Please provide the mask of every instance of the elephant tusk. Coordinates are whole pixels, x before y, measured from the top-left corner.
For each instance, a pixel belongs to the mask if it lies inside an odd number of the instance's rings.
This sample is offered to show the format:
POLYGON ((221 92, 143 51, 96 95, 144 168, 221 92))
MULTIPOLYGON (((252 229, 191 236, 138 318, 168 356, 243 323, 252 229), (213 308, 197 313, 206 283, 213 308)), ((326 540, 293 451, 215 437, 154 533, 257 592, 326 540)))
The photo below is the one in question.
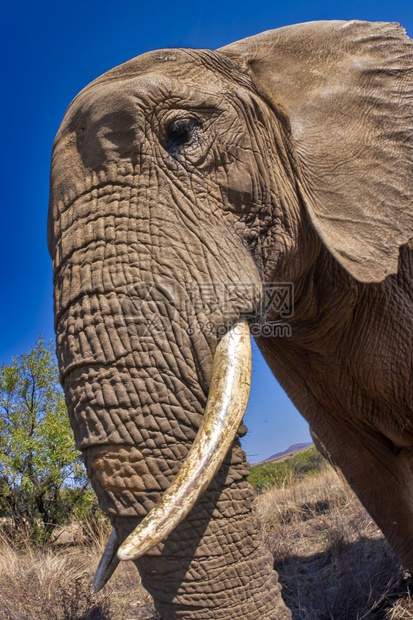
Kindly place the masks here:
POLYGON ((117 537, 115 528, 113 529, 97 569, 94 577, 93 584, 94 591, 97 592, 101 590, 110 578, 115 570, 119 563, 119 560, 116 554, 119 547, 119 543, 117 537))
POLYGON ((251 379, 251 344, 248 324, 244 320, 234 326, 219 342, 214 357, 212 375, 208 398, 202 422, 193 444, 180 470, 158 503, 120 546, 117 557, 121 560, 134 560, 148 552, 151 548, 164 540, 187 515, 198 499, 206 489, 219 469, 234 439, 245 412, 249 396, 251 379))

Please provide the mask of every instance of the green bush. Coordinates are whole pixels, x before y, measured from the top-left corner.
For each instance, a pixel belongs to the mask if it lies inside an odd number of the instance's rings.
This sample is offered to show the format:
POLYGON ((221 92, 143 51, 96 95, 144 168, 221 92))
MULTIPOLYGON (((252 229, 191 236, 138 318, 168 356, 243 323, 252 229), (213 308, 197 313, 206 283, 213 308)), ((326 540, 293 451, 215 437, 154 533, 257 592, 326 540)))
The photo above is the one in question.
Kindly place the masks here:
POLYGON ((257 492, 261 492, 273 487, 279 487, 287 485, 307 475, 315 474, 322 470, 326 465, 326 461, 322 455, 313 447, 310 449, 287 458, 282 461, 264 463, 252 467, 248 480, 257 492))
POLYGON ((56 526, 70 521, 75 508, 86 514, 95 509, 96 501, 87 481, 86 473, 74 444, 63 393, 58 382, 58 372, 54 356, 52 343, 46 345, 41 336, 30 352, 12 359, 12 364, 0 364, 0 517, 4 518, 14 532, 27 534, 33 542, 43 543, 49 540, 56 526))

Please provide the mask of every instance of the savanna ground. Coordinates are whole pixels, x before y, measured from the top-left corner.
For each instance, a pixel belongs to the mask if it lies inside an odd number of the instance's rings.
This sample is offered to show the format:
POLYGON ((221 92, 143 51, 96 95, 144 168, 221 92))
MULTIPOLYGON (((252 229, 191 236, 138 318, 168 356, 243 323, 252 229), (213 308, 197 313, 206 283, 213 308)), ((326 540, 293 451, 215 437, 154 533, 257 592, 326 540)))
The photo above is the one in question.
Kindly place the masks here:
MULTIPOLYGON (((341 477, 317 455, 314 450, 282 462, 253 468, 251 481, 259 491, 256 506, 261 519, 265 543, 274 555, 274 562, 282 583, 284 600, 292 610, 294 620, 412 620, 413 604, 409 589, 409 576, 405 574, 379 531, 341 477)), ((24 536, 11 538, 4 533, 0 535, 0 620, 152 620, 156 618, 150 598, 140 586, 137 572, 131 563, 121 564, 104 590, 95 595, 91 590, 93 574, 110 531, 106 522, 100 519, 99 524, 78 526, 71 541, 36 549, 24 542, 24 536)))

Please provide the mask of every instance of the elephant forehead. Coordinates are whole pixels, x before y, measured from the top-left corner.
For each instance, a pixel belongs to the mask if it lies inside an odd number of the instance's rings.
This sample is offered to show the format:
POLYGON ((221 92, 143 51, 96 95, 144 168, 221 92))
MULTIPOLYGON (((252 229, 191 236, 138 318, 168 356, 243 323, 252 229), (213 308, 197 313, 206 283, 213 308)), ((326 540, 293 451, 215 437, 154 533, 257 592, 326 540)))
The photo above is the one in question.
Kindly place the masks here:
POLYGON ((85 129, 84 122, 98 125, 98 124, 112 119, 117 119, 120 124, 125 117, 131 122, 141 116, 142 110, 152 108, 162 95, 167 96, 173 89, 172 81, 167 77, 154 74, 149 74, 142 76, 137 76, 116 82, 102 83, 92 83, 78 95, 69 108, 57 137, 67 130, 78 130, 82 131, 85 129))
POLYGON ((214 58, 219 55, 219 59, 218 64, 222 64, 222 60, 221 55, 210 50, 200 50, 188 49, 186 50, 177 48, 175 49, 164 49, 147 52, 111 69, 100 76, 88 85, 91 86, 113 82, 117 82, 149 74, 155 74, 173 79, 185 77, 185 81, 191 78, 200 83, 204 80, 204 71, 211 71, 216 72, 217 68, 217 58, 214 58))
POLYGON ((83 124, 86 118, 89 123, 97 124, 110 118, 117 119, 117 124, 126 123, 125 127, 132 126, 139 119, 143 120, 142 112, 151 114, 163 101, 170 107, 179 106, 181 101, 186 107, 195 106, 213 105, 216 99, 221 100, 222 86, 222 77, 205 68, 199 66, 196 72, 189 70, 195 68, 193 63, 188 63, 184 66, 180 65, 180 71, 161 71, 164 66, 154 67, 146 72, 133 72, 121 73, 115 78, 108 80, 104 79, 105 75, 88 85, 73 101, 69 107, 56 137, 55 144, 68 132, 85 130, 83 124))
POLYGON ((221 58, 213 58, 217 54, 209 50, 186 50, 172 49, 148 52, 110 70, 93 81, 82 90, 69 107, 69 112, 72 107, 76 108, 83 103, 94 99, 104 93, 126 93, 152 97, 159 91, 169 93, 180 93, 189 88, 200 89, 203 93, 207 89, 214 93, 217 85, 222 83, 221 71, 225 72, 225 66, 228 61, 222 62, 221 58))
POLYGON ((56 141, 68 130, 83 129, 81 123, 86 119, 93 123, 104 120, 107 115, 120 118, 126 114, 135 115, 140 108, 156 105, 161 95, 167 95, 175 89, 170 78, 154 73, 122 79, 116 82, 93 82, 82 91, 70 105, 56 137, 56 141))

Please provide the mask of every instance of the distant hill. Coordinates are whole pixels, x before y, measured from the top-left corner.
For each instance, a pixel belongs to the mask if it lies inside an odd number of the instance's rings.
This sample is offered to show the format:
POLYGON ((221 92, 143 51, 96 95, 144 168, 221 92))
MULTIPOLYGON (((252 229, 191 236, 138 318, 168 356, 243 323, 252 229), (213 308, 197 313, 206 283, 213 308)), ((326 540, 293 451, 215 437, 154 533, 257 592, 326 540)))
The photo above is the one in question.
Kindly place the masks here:
POLYGON ((284 451, 277 453, 274 454, 265 459, 262 463, 269 461, 276 460, 291 454, 305 449, 313 445, 312 441, 305 443, 300 443, 294 444, 290 446, 284 451))

